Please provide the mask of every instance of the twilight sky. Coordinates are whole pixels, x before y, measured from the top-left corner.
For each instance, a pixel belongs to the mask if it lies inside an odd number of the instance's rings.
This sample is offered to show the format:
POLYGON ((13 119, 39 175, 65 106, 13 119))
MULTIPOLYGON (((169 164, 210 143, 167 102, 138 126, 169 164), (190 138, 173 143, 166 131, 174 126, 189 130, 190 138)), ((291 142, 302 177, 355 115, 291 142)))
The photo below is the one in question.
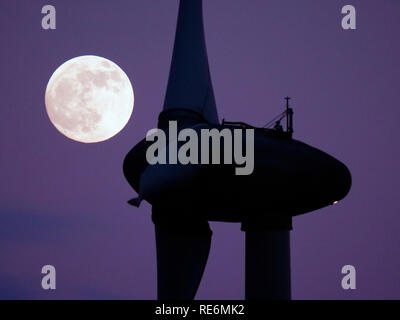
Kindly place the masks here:
MULTIPOLYGON (((157 116, 162 107, 168 76, 178 9, 178 0, 86 0, 82 1, 2 0, 0 4, 0 87, 2 98, 0 119, 0 298, 47 299, 120 299, 154 299, 156 295, 156 260, 154 231, 147 202, 136 210, 125 202, 135 195, 123 177, 122 162, 125 155, 157 122, 157 116), (70 58, 87 54, 100 55, 117 63, 129 76, 135 92, 135 106, 131 120, 122 132, 106 142, 94 144, 83 144, 67 139, 54 128, 46 114, 44 96, 48 80, 57 67, 70 58), (57 290, 45 292, 41 287, 41 267, 47 264, 55 265, 57 272, 57 290), (46 4, 53 4, 57 11, 57 30, 41 29, 41 7, 46 4)), ((400 1, 396 0, 300 0, 204 0, 204 19, 211 72, 220 119, 243 121, 261 126, 282 110, 286 94, 293 98, 295 138, 328 152, 346 164, 352 172, 353 184, 349 195, 337 205, 295 218, 291 241, 293 299, 400 299, 400 200, 400 160, 398 124, 400 120, 399 96, 400 62, 400 1), (357 12, 357 30, 346 31, 341 28, 341 8, 347 4, 355 5, 357 12), (357 289, 345 291, 341 287, 341 267, 347 264, 354 265, 357 271, 357 289)), ((213 240, 208 264, 197 295, 197 299, 244 299, 244 237, 239 224, 212 223, 213 240)))

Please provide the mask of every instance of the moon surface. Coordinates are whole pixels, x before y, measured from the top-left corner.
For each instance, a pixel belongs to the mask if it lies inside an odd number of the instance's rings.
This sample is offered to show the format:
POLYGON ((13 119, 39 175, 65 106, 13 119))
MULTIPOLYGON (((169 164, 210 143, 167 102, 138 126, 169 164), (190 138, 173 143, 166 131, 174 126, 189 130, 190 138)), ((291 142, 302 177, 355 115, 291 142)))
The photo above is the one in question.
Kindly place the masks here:
POLYGON ((46 110, 53 125, 68 138, 85 143, 93 143, 107 140, 122 130, 130 119, 134 104, 134 95, 131 83, 128 77, 120 67, 110 60, 96 56, 80 56, 67 61, 57 68, 51 77, 46 88, 45 99, 46 110))

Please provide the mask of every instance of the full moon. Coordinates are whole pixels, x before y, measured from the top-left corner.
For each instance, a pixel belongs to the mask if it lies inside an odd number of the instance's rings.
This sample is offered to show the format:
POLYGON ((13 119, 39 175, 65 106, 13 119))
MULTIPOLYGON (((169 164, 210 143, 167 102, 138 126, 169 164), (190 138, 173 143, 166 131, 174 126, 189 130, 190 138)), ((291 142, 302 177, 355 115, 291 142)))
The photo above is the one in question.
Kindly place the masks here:
POLYGON ((122 130, 130 119, 133 110, 134 100, 134 94, 129 78, 121 68, 113 62, 100 56, 87 56, 77 57, 67 61, 57 68, 48 82, 45 95, 45 102, 47 113, 53 125, 68 138, 85 143, 91 143, 104 141, 112 137, 122 130))

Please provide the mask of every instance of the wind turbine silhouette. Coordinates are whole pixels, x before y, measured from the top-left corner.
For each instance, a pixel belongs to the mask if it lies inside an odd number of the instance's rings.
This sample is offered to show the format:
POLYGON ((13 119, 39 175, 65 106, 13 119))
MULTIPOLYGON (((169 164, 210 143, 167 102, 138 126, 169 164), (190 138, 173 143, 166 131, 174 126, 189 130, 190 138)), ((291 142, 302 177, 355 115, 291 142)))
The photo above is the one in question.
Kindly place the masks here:
POLYGON ((143 198, 152 205, 152 219, 155 225, 157 253, 157 299, 194 299, 208 259, 212 234, 208 221, 241 222, 246 235, 245 278, 245 299, 291 299, 290 270, 290 231, 292 227, 292 216, 306 213, 330 205, 346 196, 351 187, 351 175, 346 166, 331 156, 302 142, 292 139, 292 110, 287 96, 287 132, 278 132, 274 130, 253 127, 241 122, 227 122, 219 123, 209 69, 204 33, 202 11, 202 0, 181 0, 170 72, 163 110, 159 115, 158 124, 159 129, 167 129, 169 121, 177 121, 179 130, 186 128, 214 128, 218 129, 253 128, 255 132, 254 172, 250 176, 236 176, 233 172, 233 167, 228 165, 198 165, 164 164, 148 165, 145 154, 150 143, 143 138, 125 157, 123 168, 126 179, 140 196, 128 202, 137 207, 143 198))

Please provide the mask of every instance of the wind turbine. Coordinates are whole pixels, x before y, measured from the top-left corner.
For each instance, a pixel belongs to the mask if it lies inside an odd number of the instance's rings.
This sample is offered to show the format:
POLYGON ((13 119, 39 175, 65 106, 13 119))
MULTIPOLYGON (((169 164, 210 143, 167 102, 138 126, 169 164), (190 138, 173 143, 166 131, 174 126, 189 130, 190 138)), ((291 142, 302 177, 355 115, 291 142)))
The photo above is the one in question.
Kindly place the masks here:
POLYGON ((144 139, 131 149, 125 158, 123 167, 125 178, 140 196, 129 203, 138 206, 143 198, 152 205, 152 219, 155 225, 157 252, 157 277, 158 299, 194 299, 207 262, 212 236, 208 221, 240 222, 246 235, 246 274, 245 299, 291 299, 290 270, 290 231, 292 227, 292 217, 322 208, 344 198, 350 190, 351 182, 350 172, 344 164, 324 152, 292 138, 292 111, 287 97, 287 132, 249 126, 242 122, 219 122, 209 68, 204 33, 202 11, 202 0, 181 0, 170 72, 164 105, 158 119, 158 128, 165 130, 168 126, 169 121, 177 121, 177 130, 191 128, 198 131, 202 129, 254 129, 254 172, 250 175, 237 176, 234 172, 234 165, 149 164, 146 159, 146 151, 151 143, 144 139))

